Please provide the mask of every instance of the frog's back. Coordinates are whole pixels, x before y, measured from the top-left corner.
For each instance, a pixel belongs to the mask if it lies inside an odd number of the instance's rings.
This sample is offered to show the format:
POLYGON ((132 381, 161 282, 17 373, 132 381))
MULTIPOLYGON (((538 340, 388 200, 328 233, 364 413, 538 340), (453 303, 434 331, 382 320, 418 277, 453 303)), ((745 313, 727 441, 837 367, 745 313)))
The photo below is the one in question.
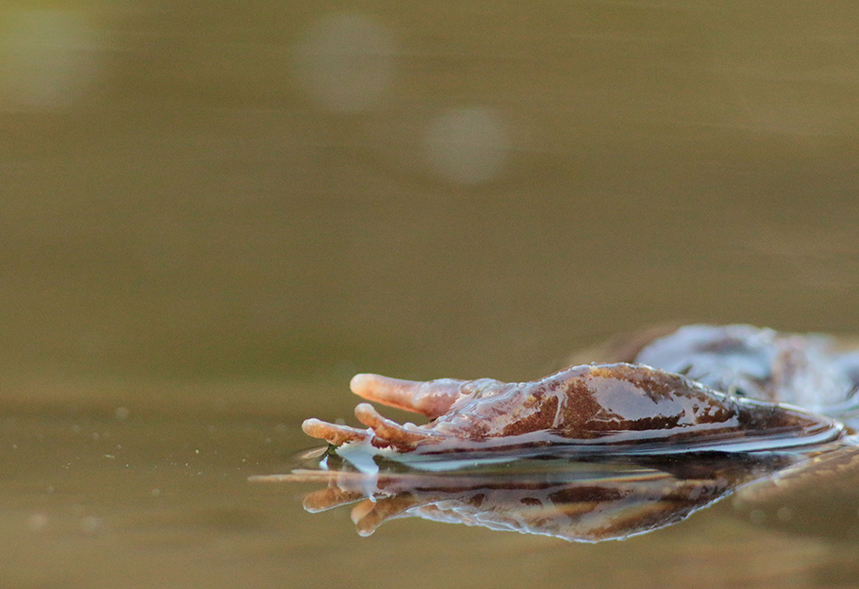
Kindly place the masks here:
POLYGON ((627 361, 651 366, 683 375, 718 391, 773 402, 786 403, 831 415, 841 415, 856 408, 859 385, 859 350, 842 350, 837 338, 815 334, 800 335, 780 333, 773 330, 745 325, 714 326, 706 325, 691 325, 658 335, 648 342, 642 342, 627 361))

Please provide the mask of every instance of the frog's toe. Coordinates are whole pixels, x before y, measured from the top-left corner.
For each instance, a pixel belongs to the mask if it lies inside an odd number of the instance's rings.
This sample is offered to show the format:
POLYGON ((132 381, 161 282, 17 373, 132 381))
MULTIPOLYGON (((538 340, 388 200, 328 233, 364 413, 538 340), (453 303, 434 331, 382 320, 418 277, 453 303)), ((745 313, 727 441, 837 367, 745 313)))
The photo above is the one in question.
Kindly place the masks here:
POLYGON ((332 424, 315 418, 311 418, 304 421, 302 425, 302 430, 308 435, 315 438, 323 439, 336 447, 348 442, 363 442, 373 437, 368 431, 343 425, 332 424))
POLYGON ((372 441, 373 445, 380 446, 392 446, 401 450, 412 450, 421 442, 431 442, 440 441, 440 435, 418 430, 416 426, 410 428, 380 415, 373 406, 367 403, 361 403, 355 407, 355 415, 361 423, 371 428, 375 436, 372 441))
POLYGON ((425 382, 397 379, 374 374, 358 374, 351 379, 350 388, 356 394, 368 400, 405 410, 423 414, 432 420, 446 413, 463 394, 462 389, 463 381, 451 379, 443 379, 425 382))

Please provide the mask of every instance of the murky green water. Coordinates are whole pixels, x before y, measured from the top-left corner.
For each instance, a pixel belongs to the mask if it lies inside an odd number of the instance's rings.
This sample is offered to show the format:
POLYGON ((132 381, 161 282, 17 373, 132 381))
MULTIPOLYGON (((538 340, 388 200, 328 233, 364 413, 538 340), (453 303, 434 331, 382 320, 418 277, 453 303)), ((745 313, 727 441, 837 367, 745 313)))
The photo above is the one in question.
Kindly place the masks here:
POLYGON ((0 506, 0 587, 374 585, 409 586, 474 585, 687 586, 691 574, 699 586, 850 586, 858 579, 855 494, 797 495, 816 516, 786 518, 779 503, 748 512, 726 500, 675 527, 625 541, 591 545, 413 520, 390 522, 369 538, 360 538, 343 510, 307 515, 299 502, 309 488, 250 485, 247 476, 279 472, 295 450, 314 445, 298 431, 306 416, 352 420, 348 378, 360 370, 421 379, 448 376, 526 381, 558 369, 571 351, 647 324, 744 322, 791 331, 859 333, 859 165, 859 55, 856 5, 804 2, 758 7, 742 2, 574 3, 211 3, 197 7, 161 1, 132 4, 100 1, 44 4, 21 0, 0 6, 0 506))

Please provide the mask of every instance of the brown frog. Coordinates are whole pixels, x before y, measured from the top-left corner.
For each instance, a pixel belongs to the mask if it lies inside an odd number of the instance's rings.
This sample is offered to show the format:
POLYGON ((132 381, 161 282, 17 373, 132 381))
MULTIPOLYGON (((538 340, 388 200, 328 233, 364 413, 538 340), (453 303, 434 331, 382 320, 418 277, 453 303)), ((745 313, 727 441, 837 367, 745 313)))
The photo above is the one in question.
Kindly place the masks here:
POLYGON ((447 379, 425 382, 412 382, 365 374, 355 376, 351 385, 353 392, 367 399, 423 414, 432 420, 426 425, 401 425, 381 416, 370 404, 359 404, 355 411, 357 418, 370 429, 362 430, 310 419, 303 423, 304 432, 335 445, 357 442, 404 452, 470 451, 569 445, 580 446, 582 450, 613 447, 612 452, 635 451, 660 445, 666 450, 679 451, 697 447, 776 439, 781 447, 832 440, 841 434, 841 425, 830 419, 784 406, 735 397, 712 390, 685 377, 646 366, 621 363, 572 367, 535 382, 505 383, 489 379, 462 381, 447 379))
MULTIPOLYGON (((842 423, 855 413, 859 380, 859 355, 827 336, 797 336, 743 325, 735 326, 690 326, 627 339, 596 356, 619 363, 575 366, 531 383, 502 383, 495 380, 410 382, 373 375, 357 375, 351 390, 369 400, 421 413, 431 420, 426 425, 399 424, 380 416, 370 404, 359 404, 355 413, 367 430, 310 419, 303 424, 304 431, 331 444, 319 469, 296 469, 291 475, 262 477, 258 480, 327 481, 328 488, 308 495, 304 507, 313 512, 358 500, 352 515, 364 535, 389 518, 414 516, 589 541, 623 538, 677 522, 695 510, 739 489, 737 505, 749 504, 758 513, 761 500, 785 494, 785 488, 834 488, 807 482, 818 476, 856 478, 859 462, 855 435, 842 423), (547 473, 547 459, 560 466, 547 473), (426 461, 440 461, 428 470, 426 461)), ((852 506, 856 493, 844 495, 852 506)))

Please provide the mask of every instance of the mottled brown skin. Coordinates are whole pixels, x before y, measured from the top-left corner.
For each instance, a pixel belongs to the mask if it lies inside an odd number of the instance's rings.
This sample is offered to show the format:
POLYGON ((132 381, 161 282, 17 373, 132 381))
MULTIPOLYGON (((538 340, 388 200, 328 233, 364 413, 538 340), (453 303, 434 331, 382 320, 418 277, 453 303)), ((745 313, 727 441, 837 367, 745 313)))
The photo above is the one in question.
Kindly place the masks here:
POLYGON ((389 447, 405 452, 416 450, 476 450, 563 444, 607 444, 713 442, 749 437, 813 435, 832 430, 834 438, 841 432, 837 425, 828 419, 778 405, 739 399, 713 391, 684 377, 645 366, 614 364, 574 366, 534 383, 503 383, 489 379, 474 381, 439 380, 422 383, 398 380, 374 375, 357 375, 352 382, 353 392, 370 400, 421 413, 432 419, 426 426, 400 425, 379 415, 371 405, 363 403, 356 406, 356 416, 369 429, 363 430, 310 419, 302 425, 305 432, 337 446, 349 442, 367 442, 377 447, 389 447))

